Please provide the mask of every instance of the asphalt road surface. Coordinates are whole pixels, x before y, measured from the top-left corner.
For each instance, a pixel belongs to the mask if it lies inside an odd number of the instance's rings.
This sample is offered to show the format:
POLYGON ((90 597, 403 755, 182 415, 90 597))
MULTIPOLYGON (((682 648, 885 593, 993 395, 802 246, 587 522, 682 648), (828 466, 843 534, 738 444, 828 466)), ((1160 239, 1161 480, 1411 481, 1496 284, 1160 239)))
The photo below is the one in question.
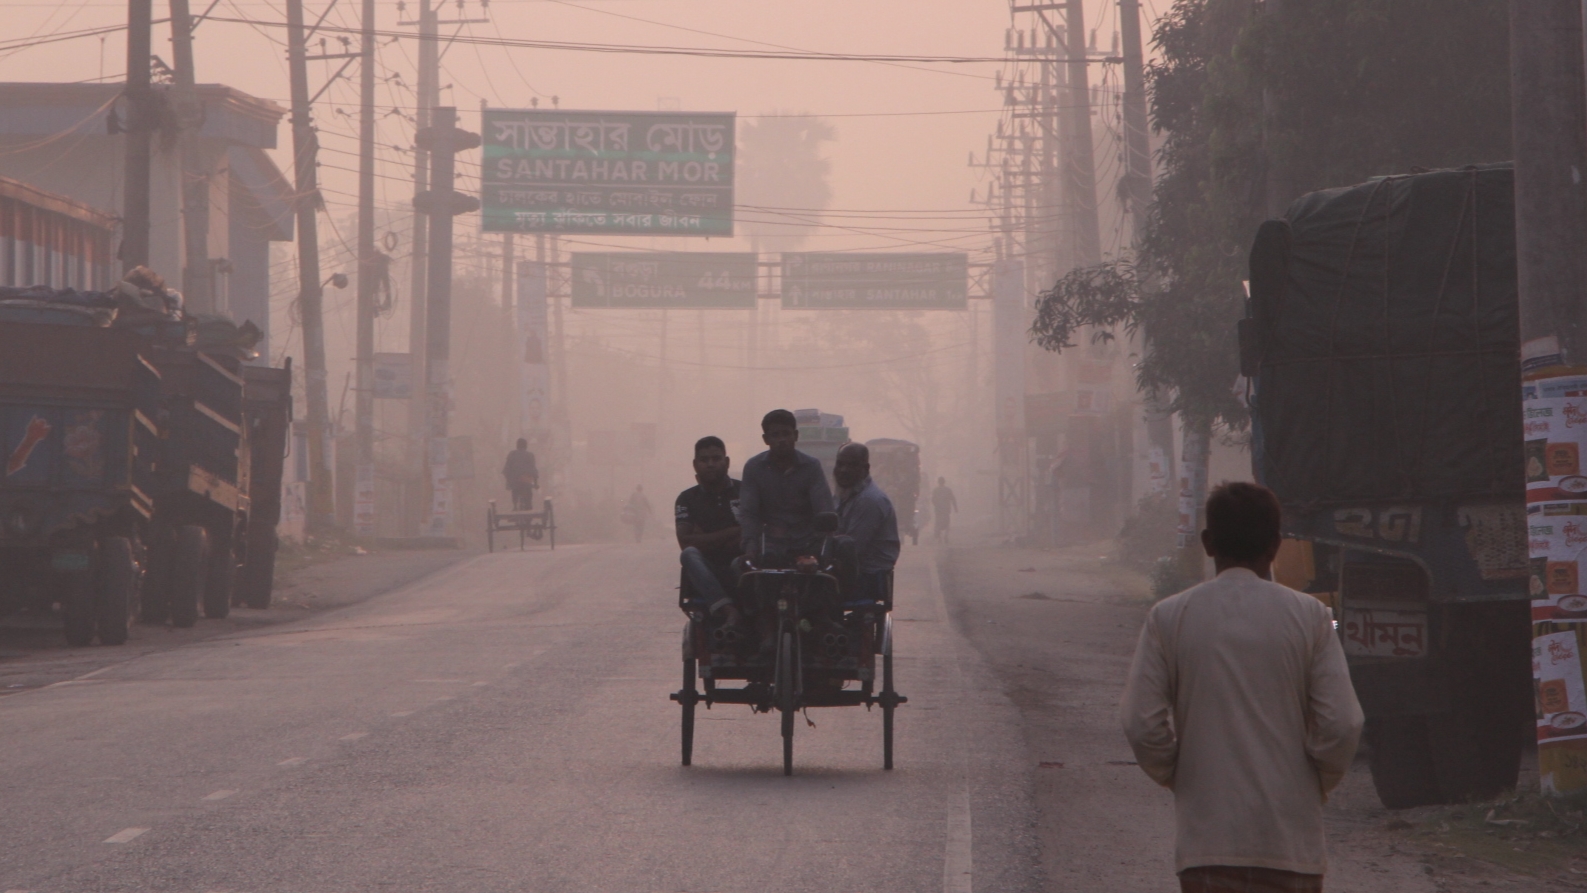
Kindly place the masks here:
POLYGON ((897 770, 882 771, 880 714, 857 708, 814 710, 796 731, 794 778, 783 778, 778 720, 737 706, 701 711, 692 768, 679 766, 679 710, 666 696, 679 685, 681 617, 675 606, 676 549, 660 542, 484 554, 370 601, 278 626, 223 635, 113 663, 82 676, 0 698, 0 891, 219 891, 263 893, 370 891, 907 891, 1038 890, 1032 774, 1017 712, 990 668, 951 625, 930 550, 907 550, 897 579, 896 644, 898 688, 911 699, 897 714, 897 770))

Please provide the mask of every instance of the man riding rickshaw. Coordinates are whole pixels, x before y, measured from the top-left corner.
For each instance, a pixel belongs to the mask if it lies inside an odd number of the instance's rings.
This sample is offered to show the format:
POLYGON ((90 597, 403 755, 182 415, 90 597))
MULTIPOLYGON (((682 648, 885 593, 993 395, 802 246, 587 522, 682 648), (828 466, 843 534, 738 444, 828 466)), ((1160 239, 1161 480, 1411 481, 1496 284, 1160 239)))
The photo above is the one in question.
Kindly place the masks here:
POLYGON ((679 495, 676 507, 683 573, 678 604, 691 617, 685 631, 684 688, 671 696, 684 707, 683 764, 692 761, 693 709, 698 702, 747 704, 757 711, 782 713, 785 774, 792 774, 793 713, 813 706, 882 706, 885 768, 892 767, 892 710, 905 700, 893 690, 891 675, 891 568, 898 555, 897 525, 888 499, 869 479, 868 459, 861 444, 844 447, 835 472, 846 497, 836 512, 820 461, 797 450, 798 428, 792 412, 775 409, 762 420, 763 439, 769 448, 745 464, 742 482, 727 477, 728 460, 718 438, 697 441, 694 464, 699 485, 679 495), (722 508, 736 494, 737 557, 729 558, 734 528, 722 508), (876 691, 875 657, 883 657, 882 690, 876 691), (741 688, 717 687, 722 680, 743 680, 741 688), (703 696, 695 689, 696 675, 706 684, 703 696))

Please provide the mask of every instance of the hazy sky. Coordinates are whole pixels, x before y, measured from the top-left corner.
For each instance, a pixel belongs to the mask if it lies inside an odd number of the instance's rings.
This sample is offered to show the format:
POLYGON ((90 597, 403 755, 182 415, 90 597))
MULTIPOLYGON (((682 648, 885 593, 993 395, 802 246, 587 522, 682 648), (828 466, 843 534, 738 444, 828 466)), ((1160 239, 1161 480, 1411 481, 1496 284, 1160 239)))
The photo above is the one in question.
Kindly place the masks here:
MULTIPOLYGON (((994 64, 920 65, 819 61, 736 60, 558 51, 453 44, 443 58, 443 100, 464 110, 466 125, 484 98, 493 106, 526 107, 531 97, 559 97, 563 108, 652 110, 662 101, 687 110, 812 113, 829 116, 838 136, 830 148, 834 208, 874 215, 834 214, 806 247, 976 250, 989 244, 985 223, 968 200, 978 176, 965 164, 970 151, 981 152, 997 117, 998 96, 993 89, 994 64)), ((461 26, 464 36, 742 49, 790 48, 849 53, 999 56, 1009 18, 1007 0, 496 0, 488 5, 490 23, 461 26)), ((220 82, 284 103, 288 92, 283 28, 213 21, 202 24, 195 37, 199 81, 220 82)), ((0 54, 0 79, 37 81, 120 80, 126 54, 123 32, 0 54)), ((356 65, 345 80, 329 88, 315 113, 323 134, 322 174, 332 214, 350 211, 356 162, 356 65)), ((2 0, 8 40, 122 23, 126 4, 102 0, 2 0)), ((380 120, 381 205, 407 206, 411 161, 394 147, 411 145, 411 125, 391 115, 380 120)), ((380 47, 379 76, 401 75, 378 89, 381 114, 412 111, 415 41, 403 40, 380 47)), ((218 0, 213 16, 283 23, 284 0, 218 0)), ((1088 0, 1089 24, 1105 49, 1116 29, 1116 5, 1110 0, 1088 0)), ((400 15, 395 2, 381 0, 377 5, 378 28, 388 31, 415 14, 413 2, 400 15)), ((359 0, 336 0, 325 21, 334 27, 356 26, 359 0)), ((651 248, 653 240, 608 237, 592 240, 617 247, 651 248)), ((169 26, 156 25, 155 53, 170 61, 169 26)), ((312 63, 311 81, 315 90, 339 63, 312 63)), ((483 17, 478 0, 466 0, 462 18, 483 17)), ((327 8, 323 0, 309 0, 310 22, 327 8)), ((443 17, 459 18, 455 0, 446 0, 443 17)), ((209 6, 209 0, 192 0, 195 14, 209 6)), ((155 0, 156 18, 167 15, 165 3, 155 0)), ((706 249, 698 239, 679 247, 706 249)), ((284 123, 279 134, 284 146, 290 136, 284 123)))

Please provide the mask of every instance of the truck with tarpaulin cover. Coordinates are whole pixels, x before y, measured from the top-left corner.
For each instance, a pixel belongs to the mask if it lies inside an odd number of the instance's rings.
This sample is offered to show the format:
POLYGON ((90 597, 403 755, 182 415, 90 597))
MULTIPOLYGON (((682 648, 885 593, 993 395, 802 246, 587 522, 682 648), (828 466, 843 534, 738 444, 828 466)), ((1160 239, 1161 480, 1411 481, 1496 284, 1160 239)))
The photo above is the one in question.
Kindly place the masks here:
MULTIPOLYGON (((258 330, 218 318, 189 316, 155 273, 139 268, 113 290, 100 292, 38 287, 0 289, 0 355, 26 365, 26 374, 6 374, 4 449, 50 452, 49 419, 12 432, 12 420, 68 397, 73 412, 88 396, 60 395, 63 383, 80 382, 87 370, 99 370, 93 385, 121 404, 89 407, 110 425, 100 436, 117 472, 93 481, 72 479, 75 492, 53 480, 28 487, 26 474, 0 480, 0 504, 25 505, 34 516, 63 519, 0 543, 8 563, 30 569, 19 605, 35 609, 61 604, 70 644, 86 644, 97 627, 102 644, 118 644, 126 633, 104 632, 111 608, 92 608, 97 626, 84 625, 80 605, 106 603, 106 596, 81 597, 75 588, 109 586, 100 577, 121 565, 122 540, 131 565, 128 601, 145 621, 191 626, 199 616, 226 617, 234 598, 257 605, 260 581, 269 586, 274 540, 252 527, 252 477, 279 487, 290 409, 289 376, 285 370, 246 371, 258 330), (71 499, 112 505, 87 514, 71 509, 71 499), (251 399, 245 392, 245 375, 260 380, 251 399), (256 458, 250 445, 257 439, 270 447, 256 458), (124 436, 118 422, 123 414, 133 420, 124 436), (257 540, 262 550, 250 560, 249 547, 257 540), (245 590, 236 592, 240 568, 245 590)), ((85 434, 61 441, 60 450, 85 450, 85 434)), ((279 496, 270 495, 263 502, 279 513, 279 496)), ((65 474, 52 464, 49 475, 65 474)))
POLYGON ((1365 737, 1374 784, 1385 806, 1400 807, 1488 798, 1514 785, 1533 713, 1530 674, 1529 588, 1512 170, 1507 164, 1376 178, 1361 185, 1306 194, 1259 229, 1251 252, 1248 309, 1239 326, 1241 370, 1248 383, 1254 476, 1281 499, 1286 542, 1275 571, 1279 579, 1329 601, 1366 718, 1365 737))
POLYGON ((48 613, 58 603, 68 644, 87 646, 96 636, 103 645, 123 644, 138 607, 139 580, 145 557, 142 533, 154 510, 154 473, 158 453, 159 375, 143 354, 144 342, 133 334, 94 325, 91 316, 68 310, 12 308, 32 321, 9 321, 3 307, 0 316, 0 460, 0 613, 48 613))

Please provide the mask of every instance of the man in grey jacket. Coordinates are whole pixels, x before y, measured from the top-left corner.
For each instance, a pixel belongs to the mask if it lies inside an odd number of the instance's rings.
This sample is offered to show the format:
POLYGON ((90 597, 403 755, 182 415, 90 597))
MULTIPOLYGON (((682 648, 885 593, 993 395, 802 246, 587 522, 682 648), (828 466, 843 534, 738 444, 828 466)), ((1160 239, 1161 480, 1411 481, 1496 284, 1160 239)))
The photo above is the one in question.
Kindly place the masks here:
POLYGON ((756 566, 769 566, 790 562, 798 554, 813 554, 821 543, 815 528, 815 514, 833 511, 831 492, 819 460, 797 450, 798 430, 796 418, 790 410, 778 409, 766 414, 761 423, 766 451, 756 455, 745 464, 740 485, 739 515, 744 555, 756 566))
POLYGON ((1215 563, 1216 578, 1160 602, 1151 611, 1141 633, 1121 708, 1124 731, 1145 774, 1174 792, 1177 822, 1176 870, 1184 893, 1320 893, 1326 864, 1322 811, 1328 792, 1343 778, 1356 751, 1363 719, 1329 609, 1316 599, 1268 580, 1280 543, 1280 505, 1271 491, 1251 483, 1224 483, 1209 496, 1202 544, 1215 563))

